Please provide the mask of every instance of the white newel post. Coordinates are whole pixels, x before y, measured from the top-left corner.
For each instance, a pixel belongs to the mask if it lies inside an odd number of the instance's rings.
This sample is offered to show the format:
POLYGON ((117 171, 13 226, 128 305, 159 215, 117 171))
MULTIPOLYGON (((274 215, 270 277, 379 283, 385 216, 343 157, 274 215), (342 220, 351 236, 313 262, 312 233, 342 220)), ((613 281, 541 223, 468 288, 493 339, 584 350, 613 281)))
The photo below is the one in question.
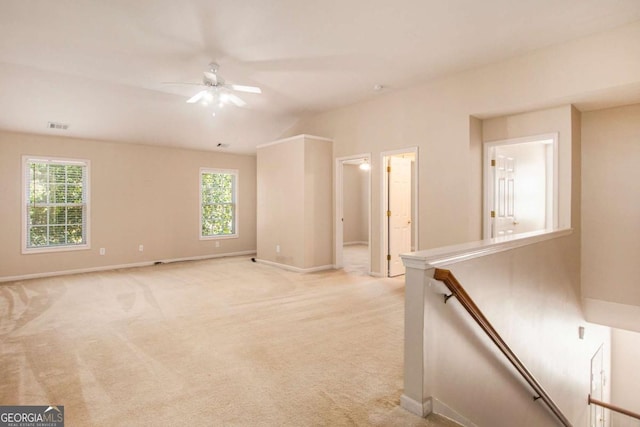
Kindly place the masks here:
POLYGON ((404 390, 401 399, 401 406, 410 412, 423 417, 431 413, 430 387, 427 369, 428 330, 425 323, 426 311, 425 297, 435 270, 422 258, 411 255, 407 255, 401 257, 406 268, 405 278, 405 304, 404 347, 404 390))

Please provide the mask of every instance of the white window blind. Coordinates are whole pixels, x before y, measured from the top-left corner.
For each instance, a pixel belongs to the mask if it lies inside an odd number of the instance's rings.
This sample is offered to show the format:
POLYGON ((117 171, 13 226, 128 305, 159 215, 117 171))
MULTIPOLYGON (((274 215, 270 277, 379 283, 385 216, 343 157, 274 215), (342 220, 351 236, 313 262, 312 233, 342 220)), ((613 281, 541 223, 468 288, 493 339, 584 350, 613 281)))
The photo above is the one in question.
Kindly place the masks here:
POLYGON ((23 157, 24 185, 24 250, 28 252, 37 249, 75 248, 86 247, 88 242, 88 161, 44 158, 23 157))
POLYGON ((238 170, 201 169, 200 174, 200 238, 232 237, 237 237, 238 233, 237 226, 237 192, 238 170))

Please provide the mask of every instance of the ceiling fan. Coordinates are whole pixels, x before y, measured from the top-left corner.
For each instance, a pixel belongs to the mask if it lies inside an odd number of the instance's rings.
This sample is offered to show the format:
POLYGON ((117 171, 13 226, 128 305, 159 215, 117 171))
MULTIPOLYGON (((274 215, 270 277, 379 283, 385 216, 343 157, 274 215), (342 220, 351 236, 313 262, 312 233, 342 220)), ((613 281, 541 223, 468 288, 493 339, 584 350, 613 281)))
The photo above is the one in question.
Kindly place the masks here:
POLYGON ((216 103, 221 107, 228 103, 231 103, 238 107, 243 107, 247 104, 243 99, 231 92, 233 91, 258 94, 263 93, 259 87, 226 83, 224 79, 218 74, 219 65, 215 62, 209 63, 209 71, 204 71, 202 83, 174 82, 166 82, 170 84, 185 84, 205 87, 186 101, 188 103, 194 103, 201 102, 205 104, 216 103))

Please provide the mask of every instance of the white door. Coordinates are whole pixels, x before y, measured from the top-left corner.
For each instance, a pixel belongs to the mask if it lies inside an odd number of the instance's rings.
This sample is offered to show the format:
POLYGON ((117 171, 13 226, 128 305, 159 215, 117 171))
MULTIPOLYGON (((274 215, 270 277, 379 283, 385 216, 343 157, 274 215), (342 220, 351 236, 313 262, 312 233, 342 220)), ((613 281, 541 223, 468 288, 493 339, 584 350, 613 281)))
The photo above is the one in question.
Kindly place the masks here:
MULTIPOLYGON (((593 399, 603 401, 604 372, 603 361, 603 350, 602 345, 591 360, 591 387, 590 394, 593 399)), ((590 408, 591 417, 590 426, 593 427, 605 427, 604 408, 591 403, 590 408)))
POLYGON ((509 153, 497 146, 494 151, 494 156, 492 162, 492 166, 494 173, 494 183, 493 208, 491 213, 492 223, 492 237, 498 237, 517 233, 516 207, 515 205, 516 199, 515 195, 516 183, 516 160, 512 153, 509 153))
POLYGON ((551 139, 542 139, 516 143, 501 142, 495 146, 489 146, 487 153, 487 165, 485 177, 485 197, 487 212, 487 218, 485 222, 485 238, 502 236, 553 228, 557 223, 557 187, 555 158, 555 149, 551 139))
POLYGON ((389 157, 388 182, 388 212, 387 212, 389 236, 388 237, 388 245, 389 277, 401 275, 405 273, 404 265, 399 255, 405 253, 411 252, 411 181, 412 177, 411 168, 411 159, 399 157, 389 157))

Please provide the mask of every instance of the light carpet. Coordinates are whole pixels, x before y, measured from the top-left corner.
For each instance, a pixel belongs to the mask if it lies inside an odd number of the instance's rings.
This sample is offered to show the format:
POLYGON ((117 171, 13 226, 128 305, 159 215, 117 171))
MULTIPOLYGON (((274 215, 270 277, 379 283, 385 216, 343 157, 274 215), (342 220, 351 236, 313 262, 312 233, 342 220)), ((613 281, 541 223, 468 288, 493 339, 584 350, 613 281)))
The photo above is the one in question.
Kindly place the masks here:
POLYGON ((407 426, 453 425, 441 420, 419 418, 398 407, 402 386, 403 318, 403 279, 379 279, 337 271, 303 275, 252 262, 245 256, 16 282, 0 285, 0 405, 64 405, 67 426, 155 426, 196 425, 242 426, 331 426, 354 425, 407 426))

